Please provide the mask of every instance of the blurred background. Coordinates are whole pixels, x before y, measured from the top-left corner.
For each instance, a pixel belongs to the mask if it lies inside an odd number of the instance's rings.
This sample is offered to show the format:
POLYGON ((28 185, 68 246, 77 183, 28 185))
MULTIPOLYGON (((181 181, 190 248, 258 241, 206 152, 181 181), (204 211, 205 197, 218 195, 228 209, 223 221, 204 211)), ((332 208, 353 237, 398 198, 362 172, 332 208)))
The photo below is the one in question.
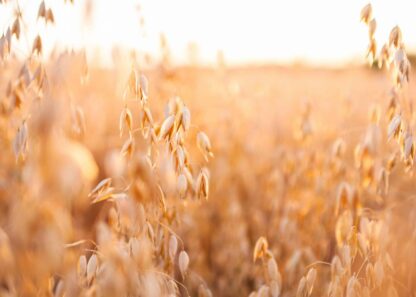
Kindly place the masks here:
POLYGON ((119 296, 219 296, 328 297, 350 296, 383 297, 416 296, 416 266, 415 147, 416 115, 415 111, 416 86, 410 69, 412 51, 416 50, 416 22, 413 0, 372 1, 377 27, 376 31, 367 1, 325 0, 238 0, 0 0, 0 77, 0 296, 108 297, 119 296), (362 6, 367 25, 359 21, 362 6), (380 50, 389 37, 389 46, 380 50), (366 58, 370 41, 371 57, 366 58))
MULTIPOLYGON (((336 66, 352 63, 362 63, 368 39, 364 25, 359 22, 359 11, 368 1, 317 0, 313 1, 302 0, 286 1, 261 0, 257 1, 185 0, 170 1, 164 0, 108 0, 102 1, 87 0, 74 2, 74 6, 66 6, 63 1, 45 1, 53 10, 59 22, 55 25, 44 28, 48 37, 45 47, 50 52, 54 47, 76 49, 87 47, 89 58, 105 65, 111 64, 113 49, 121 49, 156 58, 160 55, 161 35, 167 43, 173 64, 201 63, 210 65, 217 62, 219 56, 225 57, 229 64, 258 64, 277 63, 281 64, 304 63, 316 65, 336 66)), ((385 41, 391 28, 398 24, 402 30, 408 53, 416 48, 416 20, 413 15, 414 2, 410 0, 386 1, 378 0, 372 1, 378 23, 376 38, 380 44, 385 41)), ((36 17, 37 1, 21 0, 20 6, 29 19, 36 17)), ((4 33, 9 22, 8 17, 13 6, 2 6, 0 10, 0 25, 4 33)), ((36 33, 39 28, 28 28, 36 33)))

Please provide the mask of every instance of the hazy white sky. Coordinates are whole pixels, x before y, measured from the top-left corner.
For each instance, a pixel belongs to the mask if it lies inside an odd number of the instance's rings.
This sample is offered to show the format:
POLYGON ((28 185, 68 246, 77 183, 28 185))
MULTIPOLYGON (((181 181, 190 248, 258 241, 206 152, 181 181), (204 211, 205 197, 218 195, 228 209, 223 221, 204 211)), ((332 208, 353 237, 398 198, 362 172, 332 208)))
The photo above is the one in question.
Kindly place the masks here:
MULTIPOLYGON (((359 21, 360 9, 369 1, 355 0, 195 0, 100 0, 92 1, 94 9, 90 26, 86 26, 81 21, 85 4, 89 0, 75 0, 75 5, 64 5, 62 1, 50 0, 45 2, 47 7, 51 6, 54 10, 57 21, 56 28, 45 29, 39 25, 33 29, 47 34, 62 46, 78 48, 86 45, 100 48, 109 53, 113 44, 155 53, 158 49, 160 32, 165 33, 174 57, 179 61, 185 61, 187 45, 191 42, 198 43, 201 60, 208 63, 215 62, 217 50, 223 50, 227 61, 236 63, 271 62, 290 62, 300 60, 318 64, 322 63, 343 62, 363 58, 367 44, 367 30, 359 21), (138 5, 145 20, 146 37, 140 31, 138 5)), ((376 0, 372 2, 378 26, 376 35, 380 44, 385 41, 391 28, 397 24, 402 28, 405 42, 409 49, 416 48, 416 0, 376 0)), ((29 0, 19 0, 28 17, 36 18, 38 1, 29 0)), ((0 10, 0 23, 4 31, 6 20, 5 15, 7 8, 0 10)))

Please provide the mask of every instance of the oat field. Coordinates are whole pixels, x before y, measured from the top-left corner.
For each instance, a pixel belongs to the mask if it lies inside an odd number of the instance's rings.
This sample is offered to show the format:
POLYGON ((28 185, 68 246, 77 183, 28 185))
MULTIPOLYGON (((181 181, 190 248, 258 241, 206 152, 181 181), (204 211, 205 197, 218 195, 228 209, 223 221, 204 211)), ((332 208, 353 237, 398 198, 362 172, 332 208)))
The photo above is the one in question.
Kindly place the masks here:
POLYGON ((48 36, 27 34, 26 15, 35 14, 39 26, 53 26, 58 21, 47 2, 39 1, 38 11, 20 11, 19 1, 3 0, 0 4, 13 10, 9 23, 0 40, 0 296, 61 296, 150 297, 164 296, 337 297, 376 297, 416 296, 416 197, 413 130, 416 126, 413 103, 416 93, 410 62, 405 50, 406 38, 398 27, 392 28, 386 44, 377 45, 375 16, 370 3, 357 13, 357 20, 369 34, 368 53, 361 66, 327 68, 296 65, 227 66, 226 60, 213 67, 170 65, 167 44, 161 43, 165 59, 149 66, 133 55, 126 64, 123 55, 114 55, 114 68, 104 68, 89 61, 85 51, 61 51, 45 54, 43 45, 48 36), (22 54, 17 48, 19 43, 27 44, 27 51, 22 54))

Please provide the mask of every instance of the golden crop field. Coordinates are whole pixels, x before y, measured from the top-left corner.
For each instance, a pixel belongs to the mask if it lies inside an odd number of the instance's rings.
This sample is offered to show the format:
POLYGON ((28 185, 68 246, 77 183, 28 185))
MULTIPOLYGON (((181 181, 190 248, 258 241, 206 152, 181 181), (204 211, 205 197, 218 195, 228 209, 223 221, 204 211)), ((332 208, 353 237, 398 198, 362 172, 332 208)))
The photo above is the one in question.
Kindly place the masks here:
POLYGON ((35 12, 20 11, 19 1, 3 0, 0 4, 14 9, 9 24, 0 40, 0 296, 61 296, 155 297, 159 296, 342 297, 376 297, 416 296, 416 222, 413 130, 416 126, 416 119, 413 104, 416 90, 405 48, 406 40, 399 27, 393 27, 385 45, 377 45, 374 36, 376 24, 371 4, 356 13, 369 37, 367 62, 363 56, 363 64, 334 68, 314 67, 302 65, 230 65, 222 58, 216 66, 175 66, 169 63, 169 48, 162 38, 162 48, 165 58, 150 67, 132 54, 126 67, 124 55, 114 53, 114 67, 103 67, 88 60, 85 51, 61 50, 45 55, 43 45, 48 36, 28 36, 25 14, 37 14, 37 21, 52 26, 59 21, 48 3, 40 0, 35 12), (30 45, 27 54, 21 54, 14 46, 21 41, 30 45))

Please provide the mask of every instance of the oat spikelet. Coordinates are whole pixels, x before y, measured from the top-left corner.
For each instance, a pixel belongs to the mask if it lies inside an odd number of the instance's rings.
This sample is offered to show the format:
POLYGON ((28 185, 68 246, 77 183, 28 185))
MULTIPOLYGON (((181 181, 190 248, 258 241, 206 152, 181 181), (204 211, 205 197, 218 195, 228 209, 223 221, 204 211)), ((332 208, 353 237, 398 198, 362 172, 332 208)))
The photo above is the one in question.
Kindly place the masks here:
POLYGON ((368 24, 372 17, 373 12, 372 11, 372 7, 370 3, 369 3, 363 7, 361 11, 360 18, 360 20, 367 24, 368 24))
POLYGON ((179 269, 183 278, 184 278, 188 269, 189 263, 189 257, 187 253, 183 250, 182 250, 179 255, 179 260, 178 265, 179 263, 179 269))
POLYGON ((389 37, 389 44, 390 46, 394 46, 396 48, 400 47, 399 46, 402 42, 402 34, 401 29, 397 26, 395 26, 391 31, 389 37))
POLYGON ((371 40, 374 36, 377 26, 376 20, 374 19, 373 19, 369 22, 368 27, 369 33, 369 37, 371 40))
POLYGON ((76 135, 83 136, 85 135, 86 129, 85 116, 83 110, 80 108, 82 107, 76 106, 78 107, 74 107, 72 111, 72 119, 73 123, 72 127, 73 131, 76 135))
POLYGON ((82 255, 79 257, 77 269, 78 276, 83 277, 85 277, 87 272, 87 261, 85 255, 82 255))
POLYGON ((26 121, 24 121, 18 129, 17 133, 13 142, 13 148, 16 159, 25 159, 26 153, 27 153, 28 143, 28 130, 26 121))
POLYGON ((297 294, 296 292, 296 297, 307 297, 308 295, 307 286, 307 282, 305 277, 302 277, 298 285, 297 294))
POLYGON ((90 258, 87 265, 87 282, 90 283, 95 276, 98 268, 98 262, 97 257, 94 253, 90 258))
POLYGON ((53 24, 55 21, 54 15, 52 9, 50 8, 48 9, 47 9, 45 17, 46 22, 49 22, 53 24))
POLYGON ((253 262, 254 262, 258 259, 262 258, 266 253, 268 249, 268 243, 265 237, 260 237, 256 242, 255 247, 253 253, 253 262))
POLYGON ((162 124, 162 125, 159 132, 159 140, 162 140, 166 138, 170 138, 170 137, 173 133, 175 120, 175 116, 174 115, 170 115, 170 116, 166 118, 162 124))
POLYGON ((197 135, 197 145, 200 150, 204 156, 204 157, 208 162, 208 157, 213 157, 214 155, 211 150, 212 150, 210 141, 207 135, 203 132, 199 132, 197 135))
POLYGON ((180 197, 184 197, 187 189, 187 179, 185 175, 184 174, 180 174, 178 177, 177 182, 177 189, 179 196, 180 197))
POLYGON ((274 258, 272 256, 267 262, 267 270, 269 277, 273 280, 278 281, 280 278, 280 273, 279 273, 277 264, 274 258))
POLYGON ((40 36, 38 35, 37 35, 33 43, 32 49, 32 53, 36 53, 40 55, 42 52, 42 41, 40 36))
POLYGON ((191 115, 189 110, 185 105, 182 109, 181 124, 185 132, 189 130, 191 123, 191 115))
POLYGON ((38 14, 37 18, 45 18, 46 16, 46 8, 45 3, 43 0, 40 5, 38 10, 38 14))
POLYGON ((18 18, 16 18, 12 26, 12 30, 10 31, 13 33, 11 34, 16 36, 16 39, 19 39, 20 37, 21 30, 20 26, 20 22, 18 18))
POLYGON ((306 278, 306 283, 307 287, 308 295, 311 295, 313 290, 313 289, 317 274, 317 270, 315 268, 311 268, 308 272, 306 278))
POLYGON ((111 187, 112 179, 110 178, 106 178, 99 182, 95 188, 89 193, 88 197, 92 197, 107 190, 107 189, 111 187))
POLYGON ((169 255, 172 262, 174 261, 177 251, 178 246, 178 242, 176 237, 175 235, 171 235, 169 241, 169 255))
POLYGON ((134 151, 135 145, 134 138, 130 136, 125 142, 122 147, 121 151, 121 155, 126 157, 129 158, 131 157, 134 151))
POLYGON ((397 138, 399 135, 401 128, 401 127, 402 120, 400 115, 396 115, 391 121, 389 125, 388 124, 388 129, 387 134, 389 139, 391 139, 393 137, 397 138))
POLYGON ((209 183, 208 172, 206 168, 203 168, 200 172, 197 178, 196 183, 196 192, 197 196, 199 199, 203 198, 207 200, 208 200, 209 192, 209 183))
POLYGON ((123 110, 121 114, 120 113, 119 126, 120 136, 122 136, 126 126, 130 133, 133 127, 133 117, 131 111, 126 106, 123 110))

